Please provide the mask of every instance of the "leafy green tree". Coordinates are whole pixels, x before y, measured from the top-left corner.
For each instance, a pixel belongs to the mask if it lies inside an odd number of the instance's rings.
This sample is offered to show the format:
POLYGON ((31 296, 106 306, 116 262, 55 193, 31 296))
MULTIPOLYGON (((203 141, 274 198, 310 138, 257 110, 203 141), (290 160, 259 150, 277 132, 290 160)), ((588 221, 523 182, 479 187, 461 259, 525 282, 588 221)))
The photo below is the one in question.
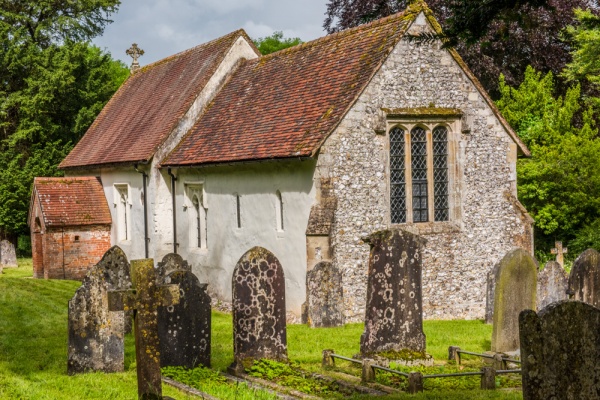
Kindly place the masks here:
POLYGON ((277 31, 270 36, 265 37, 254 40, 255 44, 261 53, 261 54, 265 55, 287 48, 303 43, 299 37, 293 38, 283 38, 283 32, 277 31))
MULTIPOLYGON (((517 168, 519 199, 535 219, 536 239, 536 248, 548 252, 555 240, 578 243, 589 243, 599 236, 589 236, 590 227, 600 225, 600 140, 591 109, 582 109, 580 85, 568 89, 564 97, 554 97, 554 80, 551 73, 544 75, 528 67, 523 82, 518 88, 509 87, 501 76, 500 83, 501 98, 498 102, 499 109, 533 153, 531 158, 519 160, 517 168), (582 115, 580 123, 576 124, 576 115, 582 115)), ((595 247, 600 249, 600 240, 593 243, 595 247)))

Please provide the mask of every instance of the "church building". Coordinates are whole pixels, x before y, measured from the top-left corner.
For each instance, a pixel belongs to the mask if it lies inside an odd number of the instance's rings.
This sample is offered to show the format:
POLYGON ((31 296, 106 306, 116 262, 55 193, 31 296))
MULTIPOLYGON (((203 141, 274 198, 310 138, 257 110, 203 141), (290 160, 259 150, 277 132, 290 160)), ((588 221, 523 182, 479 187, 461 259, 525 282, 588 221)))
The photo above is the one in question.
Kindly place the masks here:
POLYGON ((319 261, 331 261, 342 273, 345 321, 361 321, 365 314, 369 246, 362 238, 382 229, 399 228, 420 235, 426 240, 423 255, 423 306, 426 319, 484 318, 487 274, 506 252, 519 246, 533 252, 532 220, 516 197, 516 157, 531 155, 454 49, 443 48, 441 42, 413 43, 406 36, 440 30, 428 6, 418 1, 403 12, 262 57, 244 30, 235 32, 141 68, 131 75, 100 113, 91 128, 59 166, 68 177, 98 177, 111 214, 110 242, 122 248, 130 260, 148 257, 158 260, 174 251, 188 261, 201 282, 208 282, 211 295, 224 302, 231 301, 233 269, 241 256, 256 245, 270 250, 280 261, 285 273, 287 311, 291 318, 299 316, 306 297, 306 275, 319 261))

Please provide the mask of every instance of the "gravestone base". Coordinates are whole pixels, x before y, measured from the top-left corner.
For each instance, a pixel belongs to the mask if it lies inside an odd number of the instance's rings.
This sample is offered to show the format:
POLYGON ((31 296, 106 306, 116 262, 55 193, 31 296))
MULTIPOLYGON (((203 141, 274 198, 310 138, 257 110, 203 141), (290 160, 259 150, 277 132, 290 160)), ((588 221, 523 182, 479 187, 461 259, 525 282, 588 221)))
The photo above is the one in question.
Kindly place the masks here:
POLYGON ((390 352, 374 353, 366 355, 363 355, 359 353, 354 355, 353 358, 361 360, 364 359, 373 359, 375 364, 384 367, 389 368, 391 362, 397 365, 410 367, 423 366, 429 367, 434 365, 434 359, 431 354, 414 352, 408 350, 401 352, 390 352))

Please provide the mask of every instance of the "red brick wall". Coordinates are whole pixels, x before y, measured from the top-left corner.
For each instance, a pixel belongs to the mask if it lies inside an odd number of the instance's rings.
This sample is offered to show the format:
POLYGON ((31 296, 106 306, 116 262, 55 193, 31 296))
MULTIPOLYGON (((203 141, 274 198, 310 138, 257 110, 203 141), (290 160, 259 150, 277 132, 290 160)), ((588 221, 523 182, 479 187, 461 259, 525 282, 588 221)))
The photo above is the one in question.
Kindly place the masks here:
POLYGON ((31 231, 32 251, 33 273, 33 278, 44 278, 43 257, 43 235, 39 232, 35 232, 31 231))
POLYGON ((82 280, 89 269, 97 263, 111 246, 110 239, 110 226, 97 226, 71 227, 66 227, 63 232, 61 228, 50 228, 43 236, 43 263, 44 279, 65 279, 82 280))

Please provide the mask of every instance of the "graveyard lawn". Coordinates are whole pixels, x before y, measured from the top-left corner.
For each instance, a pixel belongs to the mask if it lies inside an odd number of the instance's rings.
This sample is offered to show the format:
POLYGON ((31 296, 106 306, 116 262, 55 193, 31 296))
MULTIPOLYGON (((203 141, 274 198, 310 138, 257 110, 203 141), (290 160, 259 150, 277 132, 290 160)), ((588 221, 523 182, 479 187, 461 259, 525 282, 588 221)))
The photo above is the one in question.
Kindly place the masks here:
MULTIPOLYGON (((137 399, 133 336, 129 335, 126 340, 125 372, 112 374, 92 373, 68 376, 66 372, 67 356, 67 303, 79 286, 79 282, 59 280, 32 280, 32 261, 20 259, 18 269, 5 269, 0 278, 0 399, 137 399)), ((302 324, 287 327, 288 357, 305 370, 340 377, 342 371, 360 377, 360 370, 340 362, 335 370, 325 371, 321 370, 321 350, 330 348, 342 355, 351 357, 359 352, 363 324, 352 324, 341 327, 312 329, 302 324)), ((447 356, 448 346, 455 345, 469 351, 482 352, 490 348, 491 326, 478 321, 424 321, 424 330, 427 337, 427 352, 433 355, 437 363, 443 363, 447 356)), ((407 399, 523 399, 519 389, 484 391, 469 388, 479 387, 479 377, 465 378, 459 383, 448 380, 425 381, 425 393, 416 395, 398 394, 378 398, 407 399)), ((233 360, 232 315, 214 312, 212 318, 212 365, 214 370, 225 371, 233 360)), ((164 384, 162 394, 179 399, 191 398, 164 384)), ((465 362, 465 369, 478 369, 482 363, 475 359, 465 362)), ((251 395, 238 393, 237 399, 271 398, 267 396, 251 395)), ((456 366, 450 364, 439 367, 446 372, 457 370, 456 366)), ((221 398, 235 398, 235 390, 233 397, 219 391, 212 394, 221 398)), ((380 380, 391 379, 382 374, 380 380)), ((202 385, 207 392, 211 385, 202 385)))

